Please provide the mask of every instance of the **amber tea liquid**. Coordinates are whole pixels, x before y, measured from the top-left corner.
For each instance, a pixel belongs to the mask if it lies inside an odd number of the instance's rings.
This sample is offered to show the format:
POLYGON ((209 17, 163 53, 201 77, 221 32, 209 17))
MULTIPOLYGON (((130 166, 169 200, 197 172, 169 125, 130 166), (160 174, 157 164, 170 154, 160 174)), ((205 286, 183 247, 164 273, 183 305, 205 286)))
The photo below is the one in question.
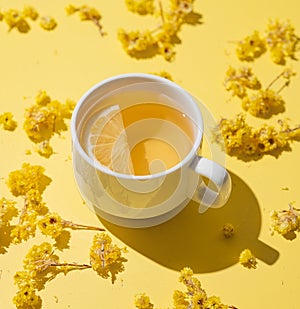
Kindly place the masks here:
MULTIPOLYGON (((146 175, 158 173, 170 168, 182 161, 192 148, 195 130, 192 120, 183 112, 168 105, 156 103, 140 103, 120 110, 117 105, 111 109, 113 113, 104 110, 100 110, 93 118, 94 122, 99 120, 101 117, 106 119, 98 135, 92 140, 97 146, 98 151, 93 151, 93 156, 102 164, 114 169, 107 159, 108 156, 113 157, 112 148, 108 145, 113 145, 114 140, 118 139, 118 135, 122 135, 120 144, 120 148, 127 148, 130 163, 134 175, 146 175)), ((119 159, 119 165, 124 163, 122 161, 127 160, 126 155, 122 158, 120 149, 119 159)))

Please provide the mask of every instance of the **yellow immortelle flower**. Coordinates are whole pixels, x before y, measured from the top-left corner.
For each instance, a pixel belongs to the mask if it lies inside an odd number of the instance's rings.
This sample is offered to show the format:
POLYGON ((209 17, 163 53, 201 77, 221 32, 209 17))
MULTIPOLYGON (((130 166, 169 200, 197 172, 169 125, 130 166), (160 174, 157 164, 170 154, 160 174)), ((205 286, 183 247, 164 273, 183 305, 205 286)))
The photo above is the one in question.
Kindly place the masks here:
POLYGON ((236 54, 238 58, 242 61, 252 61, 262 55, 266 50, 266 44, 265 40, 261 36, 258 31, 254 31, 252 35, 247 36, 242 40, 238 42, 237 43, 236 50, 236 54))
POLYGON ((17 216, 18 215, 18 211, 15 205, 16 205, 16 202, 12 200, 7 199, 3 197, 0 200, 0 227, 9 225, 9 223, 12 219, 12 218, 17 216))
POLYGON ((3 12, 3 19, 9 27, 9 31, 13 29, 13 28, 17 28, 20 32, 25 33, 29 31, 30 30, 30 26, 21 12, 15 9, 10 9, 7 11, 3 12))
POLYGON ((285 64, 287 58, 296 59, 295 55, 299 48, 300 38, 295 33, 295 29, 289 20, 285 21, 281 21, 277 19, 270 19, 267 26, 266 33, 266 42, 269 48, 270 48, 271 58, 276 64, 285 64))
POLYGON ((28 163, 23 163, 21 169, 10 172, 8 177, 7 184, 9 188, 14 196, 23 196, 25 197, 28 192, 32 189, 37 190, 41 193, 43 192, 45 188, 49 183, 51 181, 50 178, 44 175, 44 171, 45 171, 44 167, 37 165, 32 165, 28 163))
POLYGON ((128 54, 132 54, 133 55, 138 52, 142 52, 147 50, 151 45, 155 44, 154 39, 150 31, 147 30, 142 32, 137 30, 137 31, 126 32, 124 29, 119 29, 118 33, 118 37, 122 44, 124 49, 126 50, 128 54))
POLYGON ((57 27, 57 23, 55 19, 53 17, 49 16, 42 16, 40 19, 40 24, 41 28, 43 28, 45 30, 49 31, 53 30, 57 27))
POLYGON ((29 285, 25 285, 27 286, 22 287, 13 298, 13 302, 18 309, 29 308, 40 308, 41 306, 41 297, 36 294, 36 290, 29 285))
POLYGON ((92 245, 90 249, 90 263, 93 269, 101 276, 107 279, 111 275, 112 277, 114 272, 118 267, 118 271, 122 271, 124 269, 123 262, 127 260, 122 257, 122 253, 124 253, 127 251, 126 248, 120 248, 112 243, 112 239, 110 237, 107 233, 99 233, 94 236, 92 245))
POLYGON ((10 112, 6 112, 0 115, 0 126, 1 124, 4 130, 13 131, 15 130, 17 126, 17 122, 13 119, 13 114, 10 112))
POLYGON ((247 93, 247 89, 260 89, 261 85, 258 79, 253 73, 251 68, 246 66, 236 69, 231 66, 227 69, 226 74, 226 76, 224 81, 224 85, 226 89, 226 90, 231 92, 232 96, 236 96, 241 98, 245 97, 247 93))
POLYGON ((282 235, 286 235, 290 232, 294 232, 299 230, 300 226, 300 215, 299 210, 293 207, 292 203, 289 204, 289 209, 287 210, 278 210, 280 211, 274 210, 272 211, 270 216, 271 216, 272 225, 271 226, 271 232, 273 235, 275 231, 276 232, 282 235))
POLYGON ((242 106, 244 110, 249 112, 252 115, 258 117, 264 117, 262 118, 269 117, 277 109, 282 109, 285 103, 282 97, 278 92, 271 89, 261 90, 261 89, 256 92, 254 92, 249 95, 244 97, 242 101, 242 106))
POLYGON ((181 282, 185 283, 190 281, 193 275, 193 270, 189 267, 184 267, 180 272, 179 282, 181 282))
POLYGON ((224 224, 223 229, 223 235, 227 238, 229 238, 233 236, 234 232, 234 228, 233 224, 229 223, 225 223, 227 224, 224 224))
POLYGON ((51 99, 49 95, 47 94, 45 90, 40 90, 37 94, 35 98, 35 101, 37 105, 41 105, 44 106, 50 103, 51 101, 51 99))
POLYGON ((34 245, 28 252, 23 262, 24 267, 24 271, 25 270, 29 272, 32 278, 33 278, 38 274, 44 271, 53 264, 54 266, 57 262, 58 264, 59 259, 57 256, 53 254, 53 250, 52 245, 48 242, 44 242, 39 245, 34 245))
POLYGON ((154 0, 125 0, 125 4, 126 4, 128 10, 134 13, 136 13, 142 15, 153 14, 155 10, 154 4, 154 0))
POLYGON ((29 239, 30 237, 35 236, 36 228, 36 214, 34 213, 27 213, 22 216, 23 222, 15 226, 14 227, 11 232, 10 235, 12 239, 12 243, 17 244, 18 244, 29 239))
POLYGON ((239 263, 244 266, 248 268, 256 268, 257 262, 256 258, 252 253, 250 249, 244 249, 240 254, 239 259, 239 263))
POLYGON ((144 293, 142 293, 135 296, 135 300, 134 303, 136 308, 139 309, 153 309, 154 307, 154 305, 150 302, 150 298, 144 293))
POLYGON ((39 220, 38 225, 38 226, 43 234, 51 237, 56 238, 62 233, 63 229, 63 221, 61 217, 56 213, 47 213, 43 218, 39 220))
POLYGON ((31 6, 25 6, 22 11, 22 15, 27 18, 27 17, 33 20, 33 21, 37 20, 37 19, 39 16, 39 14, 35 8, 31 6))
POLYGON ((52 146, 50 144, 49 140, 45 140, 35 145, 34 150, 42 156, 48 158, 54 153, 52 146))
POLYGON ((265 124, 258 128, 251 127, 246 121, 246 118, 244 114, 239 114, 233 119, 223 119, 219 122, 218 129, 213 133, 215 134, 214 138, 217 143, 224 141, 225 150, 227 154, 241 158, 244 156, 252 157, 250 156, 260 156, 264 154, 272 154, 274 150, 282 151, 288 147, 292 141, 300 139, 300 125, 291 129, 287 121, 279 121, 280 128, 275 130, 275 127, 265 124))
POLYGON ((14 284, 18 286, 20 288, 31 286, 32 288, 36 288, 37 286, 37 284, 30 275, 31 274, 27 271, 26 271, 22 270, 24 271, 19 271, 15 273, 14 278, 14 284))

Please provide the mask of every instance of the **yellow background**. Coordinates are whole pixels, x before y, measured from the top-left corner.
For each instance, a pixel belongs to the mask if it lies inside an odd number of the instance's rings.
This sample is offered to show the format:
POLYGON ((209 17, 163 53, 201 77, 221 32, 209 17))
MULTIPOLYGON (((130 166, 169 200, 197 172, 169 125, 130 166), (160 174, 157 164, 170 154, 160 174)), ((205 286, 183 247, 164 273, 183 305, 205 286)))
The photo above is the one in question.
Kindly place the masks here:
MULTIPOLYGON (((148 17, 137 16, 127 11, 123 0, 101 1, 86 0, 84 3, 95 7, 103 14, 103 26, 108 35, 102 38, 93 24, 88 22, 80 22, 78 16, 66 16, 64 9, 70 1, 20 0, 0 0, 0 9, 6 10, 10 8, 22 9, 25 4, 34 6, 41 15, 51 15, 58 21, 58 27, 52 32, 43 31, 36 22, 31 23, 31 30, 26 35, 13 30, 9 33, 5 23, 0 21, 0 112, 11 111, 20 126, 13 132, 0 130, 0 195, 10 198, 10 193, 5 183, 9 172, 20 168, 23 162, 43 165, 52 182, 45 190, 43 197, 49 208, 58 212, 65 219, 84 224, 105 226, 117 244, 127 246, 129 251, 126 256, 125 271, 119 274, 115 283, 101 278, 92 270, 72 271, 65 276, 61 274, 47 284, 39 294, 43 300, 43 308, 89 308, 120 309, 133 308, 134 295, 141 292, 147 293, 157 308, 172 308, 172 294, 175 289, 185 289, 178 281, 179 271, 184 266, 191 266, 209 295, 218 295, 224 303, 233 305, 240 309, 255 309, 276 308, 294 309, 299 308, 299 291, 300 281, 299 260, 300 246, 298 234, 294 240, 287 240, 278 235, 270 236, 270 211, 274 209, 286 209, 289 202, 296 200, 296 207, 300 206, 299 187, 299 171, 300 143, 293 143, 291 152, 284 152, 278 159, 268 155, 257 161, 245 162, 226 156, 226 166, 231 173, 233 181, 232 195, 227 205, 220 209, 212 209, 201 215, 197 214, 197 205, 193 202, 179 215, 165 224, 147 229, 133 230, 114 226, 98 218, 84 205, 75 185, 72 169, 70 136, 69 131, 53 139, 52 144, 56 153, 48 159, 41 157, 37 154, 26 155, 25 151, 33 147, 22 128, 24 109, 33 104, 36 93, 44 88, 52 98, 64 102, 68 97, 77 101, 88 88, 107 77, 125 72, 158 72, 164 69, 171 74, 176 82, 200 99, 218 120, 221 116, 230 117, 241 111, 240 103, 235 100, 227 102, 228 96, 222 84, 228 64, 238 64, 234 52, 234 45, 230 42, 241 39, 255 30, 264 30, 269 18, 289 19, 300 34, 299 0, 273 1, 242 1, 238 0, 216 1, 195 0, 195 11, 202 15, 201 24, 194 26, 184 25, 179 35, 183 42, 177 46, 175 62, 169 63, 159 56, 149 59, 136 60, 129 57, 123 50, 116 34, 119 27, 127 29, 141 29, 146 24, 152 25, 156 22, 148 17), (246 269, 237 263, 239 253, 245 248, 250 248, 258 259, 257 270, 246 269), (235 224, 236 233, 232 239, 224 239, 220 231, 225 221, 235 224)), ((22 268, 22 261, 27 251, 32 245, 48 239, 37 233, 37 237, 19 245, 11 244, 8 248, 0 247, 0 308, 8 309, 14 307, 11 300, 17 291, 12 281, 14 273, 22 268)), ((88 262, 89 249, 94 232, 73 230, 68 249, 58 253, 63 261, 88 262)), ((294 124, 299 122, 300 63, 294 60, 291 65, 299 73, 283 93, 286 104, 285 114, 270 118, 269 123, 274 123, 277 119, 289 117, 294 124)), ((281 72, 282 68, 272 63, 267 53, 253 64, 256 73, 265 85, 281 72)), ((263 123, 248 116, 249 121, 258 124, 263 123)), ((17 199, 20 207, 23 200, 17 199)), ((83 4, 80 0, 73 4, 83 4)))

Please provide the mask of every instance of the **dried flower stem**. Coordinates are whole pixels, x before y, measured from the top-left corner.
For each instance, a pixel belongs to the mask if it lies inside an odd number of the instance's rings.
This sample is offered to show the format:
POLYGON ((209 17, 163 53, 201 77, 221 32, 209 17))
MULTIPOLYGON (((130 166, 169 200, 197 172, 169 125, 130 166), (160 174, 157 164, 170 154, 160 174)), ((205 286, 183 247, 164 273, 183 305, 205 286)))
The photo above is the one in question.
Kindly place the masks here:
POLYGON ((73 267, 77 268, 84 269, 92 268, 92 266, 88 264, 84 264, 70 263, 57 263, 53 262, 49 264, 49 266, 56 267, 73 267))
POLYGON ((159 10, 160 10, 160 14, 162 21, 163 26, 165 24, 165 20, 163 8, 161 0, 158 0, 159 10))
POLYGON ((66 227, 76 229, 92 230, 99 231, 105 231, 105 229, 100 227, 96 227, 87 225, 79 224, 71 222, 72 221, 63 220, 62 223, 63 226, 66 227))
POLYGON ((98 19, 91 17, 91 19, 90 19, 98 28, 101 36, 107 35, 105 34, 107 33, 103 31, 103 27, 99 21, 98 19))

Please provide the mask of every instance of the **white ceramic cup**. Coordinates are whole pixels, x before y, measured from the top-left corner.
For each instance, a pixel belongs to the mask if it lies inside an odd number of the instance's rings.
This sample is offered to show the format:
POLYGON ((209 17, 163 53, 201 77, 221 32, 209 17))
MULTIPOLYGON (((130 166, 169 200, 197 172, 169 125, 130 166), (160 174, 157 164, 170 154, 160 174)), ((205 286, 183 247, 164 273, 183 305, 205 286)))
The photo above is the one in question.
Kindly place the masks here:
POLYGON ((80 192, 89 207, 99 216, 115 224, 130 227, 148 227, 162 223, 179 213, 188 203, 191 199, 199 201, 199 212, 203 212, 210 207, 222 207, 228 199, 231 191, 231 181, 230 176, 224 167, 213 161, 197 155, 203 138, 203 130, 204 126, 201 112, 195 99, 190 94, 173 82, 155 75, 139 73, 132 73, 115 76, 100 82, 86 92, 79 100, 74 110, 71 121, 71 127, 74 175, 80 192), (144 138, 150 137, 157 128, 162 126, 164 132, 160 138, 164 139, 174 147, 179 154, 180 162, 171 168, 147 175, 122 174, 114 171, 104 166, 88 152, 84 144, 84 130, 88 130, 95 119, 96 111, 112 106, 117 103, 120 109, 124 109, 133 105, 150 102, 167 105, 182 112, 193 124, 193 137, 190 146, 186 141, 184 132, 172 122, 153 119, 134 124, 129 128, 136 136, 137 142, 144 138), (203 175, 213 187, 209 186, 203 180, 203 175))

